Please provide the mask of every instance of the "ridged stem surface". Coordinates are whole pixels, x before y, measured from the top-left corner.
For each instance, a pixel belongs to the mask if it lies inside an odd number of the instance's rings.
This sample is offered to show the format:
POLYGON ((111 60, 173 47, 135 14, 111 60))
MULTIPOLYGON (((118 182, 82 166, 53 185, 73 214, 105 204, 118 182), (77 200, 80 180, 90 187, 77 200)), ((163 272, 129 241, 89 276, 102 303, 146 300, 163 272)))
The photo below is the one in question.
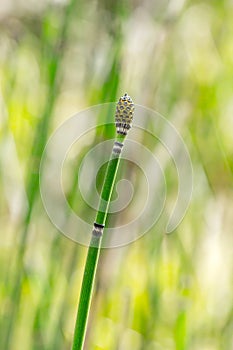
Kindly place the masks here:
MULTIPOLYGON (((82 283, 78 309, 75 327, 73 343, 72 350, 82 350, 84 343, 89 312, 90 308, 92 294, 95 277, 101 245, 102 235, 98 236, 96 236, 93 233, 88 251, 82 283)), ((97 213, 95 222, 100 225, 105 225, 106 220, 108 212, 108 209, 112 193, 114 187, 115 181, 120 159, 120 154, 114 153, 114 147, 107 168, 104 183, 102 189, 99 205, 99 208, 97 213)), ((117 135, 116 141, 123 143, 125 136, 123 135, 117 135)))

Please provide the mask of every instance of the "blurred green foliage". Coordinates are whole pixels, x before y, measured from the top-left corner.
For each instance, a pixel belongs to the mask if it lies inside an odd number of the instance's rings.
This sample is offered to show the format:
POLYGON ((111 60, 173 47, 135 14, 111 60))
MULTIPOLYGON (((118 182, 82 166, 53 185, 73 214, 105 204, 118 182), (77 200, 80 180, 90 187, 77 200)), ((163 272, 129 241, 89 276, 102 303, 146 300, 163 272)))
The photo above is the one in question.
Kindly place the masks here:
MULTIPOLYGON (((70 349, 81 280, 87 250, 62 236, 49 221, 41 202, 39 191, 39 164, 44 147, 53 130, 72 115, 91 105, 117 100, 126 90, 135 102, 158 111, 176 126, 189 148, 194 169, 194 189, 191 205, 182 223, 172 235, 166 236, 158 224, 145 236, 129 246, 102 251, 91 312, 86 349, 201 350, 230 350, 233 343, 233 264, 232 245, 233 210, 232 201, 233 139, 232 135, 233 123, 233 4, 231 0, 213 1, 178 0, 156 1, 77 1, 73 0, 27 1, 2 1, 0 8, 0 157, 0 213, 1 240, 0 251, 1 303, 0 348, 6 350, 35 350, 70 349)), ((85 153, 99 141, 113 137, 112 130, 97 130, 90 144, 83 143, 76 158, 69 165, 66 195, 71 206, 89 218, 90 211, 77 192, 77 169, 85 153)), ((172 162, 168 162, 165 171, 167 182, 168 202, 172 202, 177 191, 177 180, 172 162)), ((120 171, 136 185, 141 178, 134 175, 133 165, 123 163, 120 171)), ((100 171, 97 180, 99 189, 102 175, 100 171)), ((127 212, 122 212, 122 220, 127 219, 127 212)), ((119 219, 113 215, 112 224, 119 219)), ((150 145, 152 149, 158 147, 156 143, 150 145)))

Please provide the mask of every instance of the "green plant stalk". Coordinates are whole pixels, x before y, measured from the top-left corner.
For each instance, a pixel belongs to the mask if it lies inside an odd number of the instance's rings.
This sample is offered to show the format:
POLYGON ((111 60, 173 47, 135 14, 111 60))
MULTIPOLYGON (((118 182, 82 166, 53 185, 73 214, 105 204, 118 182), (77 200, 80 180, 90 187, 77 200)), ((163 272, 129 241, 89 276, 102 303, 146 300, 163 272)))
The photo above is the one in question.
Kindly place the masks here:
POLYGON ((115 182, 117 172, 120 160, 121 149, 128 130, 131 126, 132 117, 134 108, 131 99, 126 93, 119 101, 118 103, 121 107, 121 112, 117 106, 116 117, 117 135, 113 147, 111 157, 108 164, 100 198, 99 207, 93 229, 85 266, 77 315, 73 341, 72 350, 82 350, 84 343, 89 312, 90 308, 92 294, 95 277, 99 256, 102 238, 104 227, 108 213, 108 209, 115 182), (126 110, 123 118, 122 110, 126 110))
MULTIPOLYGON (((72 350, 81 350, 83 347, 90 305, 93 288, 97 266, 99 257, 102 235, 98 236, 92 235, 91 241, 88 250, 80 296, 79 304, 75 328, 72 350)), ((109 161, 103 186, 99 205, 99 209, 96 216, 96 223, 101 225, 105 225, 106 220, 110 201, 114 186, 120 159, 119 154, 117 157, 113 152, 109 161)), ((119 136, 115 139, 119 141, 119 136)), ((123 137, 121 139, 123 142, 123 137)))
MULTIPOLYGON (((48 75, 49 95, 46 102, 41 120, 38 124, 33 143, 32 152, 30 156, 30 168, 33 169, 26 180, 26 190, 28 198, 28 208, 23 219, 23 228, 22 233, 19 239, 19 245, 18 250, 15 256, 16 266, 18 267, 17 272, 13 286, 10 286, 9 297, 11 301, 10 306, 9 316, 5 321, 5 334, 4 339, 1 339, 2 347, 6 350, 11 348, 12 337, 20 303, 22 288, 22 282, 25 276, 23 261, 29 232, 30 220, 31 220, 33 207, 39 190, 39 178, 38 159, 40 159, 45 145, 51 117, 55 102, 59 84, 58 79, 58 74, 64 51, 61 45, 65 46, 67 39, 67 35, 70 23, 70 19, 77 1, 75 0, 70 0, 67 5, 61 25, 60 32, 54 47, 48 48, 47 56, 50 58, 46 63, 49 67, 48 75), (59 50, 59 56, 57 53, 59 50)), ((6 284, 10 283, 7 278, 6 284)))
POLYGON ((100 249, 101 238, 96 238, 96 241, 94 242, 94 237, 92 237, 91 241, 97 245, 95 246, 89 246, 83 278, 77 316, 75 327, 73 343, 72 350, 82 349, 83 347, 86 330, 87 322, 90 306, 91 297, 93 288, 95 275, 98 262, 99 255, 100 249))

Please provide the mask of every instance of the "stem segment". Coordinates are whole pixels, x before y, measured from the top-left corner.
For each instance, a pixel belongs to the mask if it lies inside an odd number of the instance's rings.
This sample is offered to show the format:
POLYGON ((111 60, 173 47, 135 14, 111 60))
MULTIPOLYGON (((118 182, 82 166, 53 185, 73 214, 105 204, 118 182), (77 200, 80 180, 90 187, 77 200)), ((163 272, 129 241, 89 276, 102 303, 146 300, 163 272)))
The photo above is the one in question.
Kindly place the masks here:
POLYGON ((75 327, 73 343, 72 350, 79 350, 83 349, 84 339, 86 331, 87 322, 90 306, 91 296, 93 288, 95 275, 99 256, 100 249, 101 237, 92 237, 90 245, 88 249, 88 253, 83 278, 79 303, 78 311, 77 316, 75 327))
POLYGON ((86 331, 88 316, 90 308, 92 294, 94 282, 99 256, 103 232, 108 213, 108 209, 112 193, 114 186, 124 140, 128 130, 130 129, 133 115, 134 106, 130 97, 126 93, 118 102, 116 113, 116 120, 117 134, 112 151, 111 157, 109 161, 102 190, 97 214, 92 233, 92 236, 88 250, 81 290, 76 322, 75 326, 72 350, 82 350, 84 343, 86 331))

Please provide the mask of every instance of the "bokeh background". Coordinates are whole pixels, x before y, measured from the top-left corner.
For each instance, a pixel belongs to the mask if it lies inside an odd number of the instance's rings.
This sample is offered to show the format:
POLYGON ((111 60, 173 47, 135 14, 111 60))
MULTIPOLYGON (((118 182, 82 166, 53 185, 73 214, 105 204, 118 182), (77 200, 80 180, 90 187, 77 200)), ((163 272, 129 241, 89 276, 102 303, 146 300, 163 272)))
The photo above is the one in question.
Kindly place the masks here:
MULTIPOLYGON (((103 251, 100 258, 85 349, 118 350, 132 349, 137 350, 233 350, 233 239, 232 235, 233 219, 232 193, 233 167, 233 0, 196 1, 192 0, 122 1, 28 0, 2 0, 0 6, 0 213, 1 241, 0 246, 0 293, 1 303, 0 348, 4 350, 58 350, 70 349, 87 248, 79 245, 60 234, 48 219, 40 198, 39 185, 39 166, 42 153, 49 136, 65 120, 79 111, 93 105, 116 100, 127 90, 135 102, 158 111, 174 124, 187 144, 192 160, 194 175, 194 186, 191 204, 183 221, 173 234, 166 235, 161 224, 157 225, 141 239, 127 246, 103 251)), ((65 180, 66 196, 71 206, 88 218, 90 210, 77 193, 77 169, 84 154, 100 141, 113 137, 112 129, 96 129, 95 135, 79 143, 78 150, 68 159, 65 180)), ((167 185, 167 213, 177 194, 177 176, 172 160, 166 159, 165 170, 167 185)), ((121 173, 136 185, 141 182, 141 173, 129 162, 122 162, 121 173)), ((155 150, 162 145, 140 134, 140 140, 155 150)), ((97 188, 102 186, 104 166, 97 179, 97 188)), ((122 221, 127 220, 127 210, 121 214, 122 221)), ((156 192, 153 201, 156 207, 156 192)), ((118 219, 113 215, 113 223, 118 219)))

